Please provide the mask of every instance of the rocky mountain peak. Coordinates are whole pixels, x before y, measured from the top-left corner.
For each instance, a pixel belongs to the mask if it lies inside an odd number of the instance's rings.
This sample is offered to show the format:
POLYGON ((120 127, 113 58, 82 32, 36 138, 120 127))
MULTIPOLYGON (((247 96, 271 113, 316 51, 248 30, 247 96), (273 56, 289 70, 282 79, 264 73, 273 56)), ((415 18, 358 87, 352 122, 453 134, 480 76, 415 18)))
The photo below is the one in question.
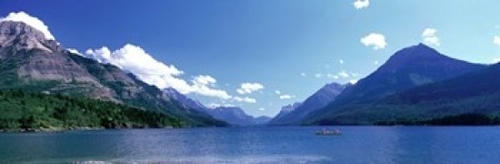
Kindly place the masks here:
POLYGON ((420 43, 420 44, 408 47, 398 51, 392 56, 390 57, 388 61, 384 64, 385 68, 393 70, 403 68, 411 65, 415 65, 417 63, 424 63, 422 64, 436 62, 452 59, 451 58, 444 55, 443 55, 434 49, 424 44, 420 43))
POLYGON ((289 113, 293 111, 295 109, 303 103, 296 102, 296 103, 291 104, 284 106, 281 108, 281 112, 279 113, 289 113))
POLYGON ((187 107, 200 111, 204 111, 208 110, 208 108, 198 101, 192 99, 181 93, 175 89, 170 87, 163 90, 169 96, 177 101, 181 102, 181 103, 187 107))
POLYGON ((47 40, 43 33, 32 27, 22 22, 8 21, 0 22, 0 48, 14 46, 16 51, 23 50, 37 49, 52 52, 59 52, 63 50, 56 41, 52 40, 47 40))

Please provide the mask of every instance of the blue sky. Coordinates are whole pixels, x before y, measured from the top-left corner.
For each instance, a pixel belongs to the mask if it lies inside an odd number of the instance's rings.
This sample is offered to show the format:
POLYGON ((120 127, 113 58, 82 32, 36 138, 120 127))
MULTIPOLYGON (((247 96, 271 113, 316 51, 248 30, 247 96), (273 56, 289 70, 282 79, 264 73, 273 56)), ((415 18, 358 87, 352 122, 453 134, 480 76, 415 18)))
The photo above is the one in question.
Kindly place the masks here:
MULTIPOLYGON (((50 31, 63 46, 74 49, 85 55, 97 57, 107 54, 121 59, 120 55, 127 56, 130 62, 120 66, 143 75, 150 83, 165 86, 174 85, 191 97, 199 100, 207 105, 233 105, 240 106, 251 115, 274 115, 279 112, 280 107, 295 102, 302 101, 324 85, 332 82, 345 83, 365 77, 386 61, 391 54, 402 48, 423 42, 452 57, 477 63, 491 63, 500 60, 500 9, 500 1, 494 0, 473 1, 469 0, 447 0, 433 1, 427 0, 379 1, 375 0, 359 2, 354 5, 354 1, 314 0, 210 0, 163 1, 155 0, 144 2, 128 0, 88 1, 48 1, 6 0, 0 2, 0 15, 5 18, 9 13, 22 11, 43 21, 50 31), (495 44, 495 36, 499 37, 495 44)), ((102 59, 111 63, 116 62, 115 58, 102 59)))

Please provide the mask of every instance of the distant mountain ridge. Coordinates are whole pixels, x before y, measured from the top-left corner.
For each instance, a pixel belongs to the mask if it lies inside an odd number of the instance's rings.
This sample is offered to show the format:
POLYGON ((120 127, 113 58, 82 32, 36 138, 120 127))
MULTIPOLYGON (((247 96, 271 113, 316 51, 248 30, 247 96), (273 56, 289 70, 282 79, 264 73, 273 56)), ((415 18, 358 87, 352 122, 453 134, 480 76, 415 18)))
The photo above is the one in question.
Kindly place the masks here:
POLYGON ((185 106, 189 108, 194 109, 201 112, 206 113, 215 118, 221 120, 225 121, 232 125, 239 126, 251 126, 264 124, 268 122, 271 118, 266 116, 256 117, 251 116, 246 113, 239 107, 218 107, 210 108, 203 105, 203 104, 184 95, 172 88, 168 88, 163 90, 174 99, 180 102, 185 106))
POLYGON ((136 78, 133 74, 128 74, 117 67, 107 64, 101 64, 96 61, 74 54, 64 49, 60 44, 53 40, 46 40, 41 32, 24 23, 20 22, 5 21, 0 23, 0 77, 0 89, 21 89, 25 91, 37 92, 58 93, 75 96, 81 96, 105 100, 113 101, 164 113, 182 120, 185 126, 216 126, 226 124, 203 113, 189 108, 184 107, 177 101, 172 99, 157 88, 149 85, 136 78))
POLYGON ((231 124, 231 125, 242 126, 252 126, 264 124, 268 122, 271 118, 262 116, 263 117, 259 117, 255 118, 245 113, 241 108, 237 107, 215 107, 217 108, 213 108, 207 109, 208 113, 209 113, 214 117, 218 119, 223 120, 231 124))
POLYGON ((273 117, 269 123, 270 124, 274 124, 275 120, 279 120, 284 119, 282 118, 287 116, 285 115, 287 115, 293 111, 303 103, 295 103, 293 104, 287 105, 282 107, 280 111, 277 115, 273 117))
POLYGON ((279 114, 272 119, 269 123, 271 125, 291 125, 299 123, 303 119, 310 113, 323 107, 331 102, 335 100, 338 95, 341 94, 344 89, 349 86, 349 84, 343 85, 336 83, 332 83, 324 86, 312 95, 306 99, 303 103, 299 104, 294 104, 291 108, 294 110, 290 110, 290 107, 285 106, 279 114))
POLYGON ((306 119, 302 120, 305 124, 331 124, 336 122, 332 119, 336 114, 344 111, 357 109, 376 102, 387 96, 413 88, 421 85, 433 83, 452 78, 487 67, 484 65, 474 64, 448 57, 423 44, 419 44, 397 51, 394 55, 390 57, 388 61, 368 76, 360 80, 354 85, 350 87, 337 97, 337 99, 329 104, 325 107, 310 114, 306 119))

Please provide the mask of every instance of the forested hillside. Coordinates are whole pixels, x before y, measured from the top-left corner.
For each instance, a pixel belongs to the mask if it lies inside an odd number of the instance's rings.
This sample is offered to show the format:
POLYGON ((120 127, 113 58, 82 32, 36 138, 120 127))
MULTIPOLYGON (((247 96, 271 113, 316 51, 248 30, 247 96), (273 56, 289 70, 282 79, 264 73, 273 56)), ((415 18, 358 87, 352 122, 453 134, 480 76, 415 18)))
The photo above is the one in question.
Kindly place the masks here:
POLYGON ((176 118, 160 113, 119 104, 113 102, 84 98, 80 98, 64 96, 60 94, 25 92, 21 90, 0 90, 0 130, 5 131, 10 131, 57 130, 62 130, 79 128, 155 128, 192 126, 176 118))

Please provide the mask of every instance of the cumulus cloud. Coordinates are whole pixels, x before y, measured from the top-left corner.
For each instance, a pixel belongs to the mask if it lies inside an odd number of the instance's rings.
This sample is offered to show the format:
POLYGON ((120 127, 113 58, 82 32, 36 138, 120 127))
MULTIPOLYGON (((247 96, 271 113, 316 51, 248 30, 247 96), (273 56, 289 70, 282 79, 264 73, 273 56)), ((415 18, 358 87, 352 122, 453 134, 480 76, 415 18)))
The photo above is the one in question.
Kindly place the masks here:
POLYGON ((286 99, 290 99, 294 96, 286 94, 285 94, 281 95, 278 97, 283 100, 286 99))
POLYGON ((359 80, 360 79, 352 79, 348 81, 350 82, 348 83, 352 84, 356 84, 359 80))
POLYGON ((426 28, 422 33, 422 35, 424 42, 428 44, 433 45, 439 46, 440 44, 439 38, 438 38, 436 34, 437 30, 433 28, 426 28))
POLYGON ((370 34, 360 39, 360 42, 366 46, 372 46, 374 50, 383 49, 387 44, 385 38, 385 36, 381 34, 377 33, 370 33, 370 34))
POLYGON ((261 108, 263 107, 259 108, 258 110, 263 111, 265 111, 265 108, 261 108))
POLYGON ((350 76, 349 72, 348 74, 347 71, 343 70, 337 73, 338 76, 346 78, 350 76))
POLYGON ((191 92, 205 96, 222 98, 223 99, 228 99, 233 98, 225 91, 222 90, 211 88, 215 86, 216 81, 213 77, 206 75, 199 75, 192 80, 192 84, 191 86, 192 90, 191 92))
POLYGON ((215 103, 211 103, 207 105, 208 108, 212 108, 213 110, 213 108, 222 107, 237 107, 233 104, 229 104, 225 103, 226 104, 215 103))
POLYGON ((301 75, 299 76, 306 77, 307 75, 307 74, 303 72, 299 74, 301 75))
POLYGON ((71 53, 76 54, 81 56, 85 56, 77 50, 72 48, 68 48, 65 50, 67 50, 71 53))
POLYGON ((237 96, 233 97, 233 100, 240 102, 251 103, 255 103, 257 102, 256 99, 248 97, 240 97, 237 96))
POLYGON ((339 62, 340 64, 344 64, 344 60, 340 59, 339 62))
POLYGON ((277 90, 275 90, 275 93, 278 95, 282 94, 281 93, 281 91, 277 90))
POLYGON ((250 93, 264 89, 264 86, 262 84, 256 83, 243 83, 242 85, 241 83, 240 89, 239 87, 236 91, 240 94, 250 94, 250 93))
POLYGON ((327 76, 329 78, 338 79, 339 77, 339 76, 334 74, 328 73, 327 76))
POLYGON ((281 100, 286 99, 290 99, 294 97, 293 95, 285 94, 280 91, 276 90, 275 89, 275 93, 278 95, 279 99, 283 99, 281 100))
POLYGON ((0 18, 0 22, 8 21, 21 22, 22 22, 34 28, 43 33, 46 39, 49 40, 55 40, 55 38, 50 32, 48 26, 45 25, 45 23, 36 17, 31 16, 28 14, 22 11, 20 12, 14 13, 16 12, 8 13, 10 14, 3 18, 0 18))
POLYGON ((368 7, 370 3, 369 0, 355 0, 355 3, 354 1, 353 5, 357 10, 361 9, 366 8, 368 7))
POLYGON ((101 63, 108 63, 116 66, 125 71, 131 72, 140 79, 148 84, 157 86, 158 88, 163 89, 171 87, 179 91, 180 93, 185 94, 193 93, 205 96, 214 97, 225 99, 229 99, 232 97, 225 91, 213 88, 216 82, 215 78, 207 75, 200 75, 195 77, 190 83, 178 77, 185 73, 172 65, 168 65, 156 60, 150 55, 144 51, 141 47, 130 44, 126 44, 125 46, 117 50, 113 51, 106 47, 94 50, 90 49, 83 54, 84 56, 95 60, 101 63))
POLYGON ((500 36, 494 36, 493 41, 494 44, 499 45, 500 45, 500 36))

